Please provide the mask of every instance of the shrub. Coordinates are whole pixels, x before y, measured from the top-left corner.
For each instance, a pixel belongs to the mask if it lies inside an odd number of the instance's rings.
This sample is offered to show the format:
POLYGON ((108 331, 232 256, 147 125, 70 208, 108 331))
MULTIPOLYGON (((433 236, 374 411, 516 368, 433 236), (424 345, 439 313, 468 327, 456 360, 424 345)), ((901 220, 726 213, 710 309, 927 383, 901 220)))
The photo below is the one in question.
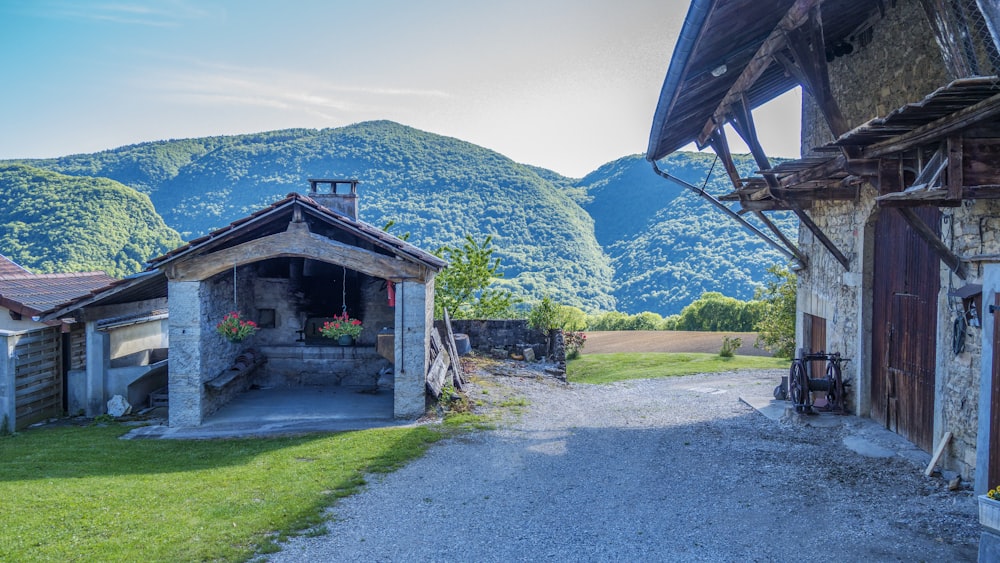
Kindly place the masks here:
POLYGON ((567 359, 576 359, 579 355, 586 342, 586 335, 582 332, 567 331, 569 332, 564 332, 564 343, 567 359))
POLYGON ((730 358, 735 355, 735 351, 742 345, 742 338, 736 337, 724 336, 721 348, 719 353, 719 357, 730 358))

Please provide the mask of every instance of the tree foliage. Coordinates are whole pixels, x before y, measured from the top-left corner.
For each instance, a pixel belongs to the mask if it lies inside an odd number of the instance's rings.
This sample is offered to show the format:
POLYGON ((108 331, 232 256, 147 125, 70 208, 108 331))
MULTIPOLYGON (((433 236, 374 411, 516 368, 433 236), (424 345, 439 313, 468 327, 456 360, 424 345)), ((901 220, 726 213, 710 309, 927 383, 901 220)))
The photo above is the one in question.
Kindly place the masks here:
POLYGON ((794 354, 797 287, 797 275, 785 267, 773 266, 767 270, 775 277, 768 281, 764 287, 757 292, 756 298, 764 304, 762 315, 753 328, 758 334, 758 341, 754 346, 763 347, 780 357, 792 358, 794 354))
POLYGON ((115 277, 123 277, 142 270, 147 260, 179 246, 182 242, 177 232, 167 227, 154 209, 148 197, 117 182, 101 178, 75 177, 18 164, 0 164, 0 253, 36 273, 57 273, 101 270, 115 277))
MULTIPOLYGON (((77 177, 110 178, 149 196, 166 223, 190 239, 243 217, 295 191, 304 192, 307 178, 359 178, 360 218, 375 225, 395 220, 400 233, 413 233, 410 242, 425 248, 461 247, 467 234, 480 241, 489 235, 502 266, 493 284, 529 302, 556 295, 559 302, 589 312, 618 310, 632 316, 645 311, 671 318, 704 292, 719 292, 745 301, 764 280, 767 267, 783 260, 774 250, 713 210, 703 199, 658 177, 640 154, 610 162, 582 179, 568 178, 545 169, 518 164, 500 154, 468 143, 383 120, 329 129, 292 129, 251 134, 149 142, 96 153, 20 162, 77 177)), ((708 176, 706 190, 716 196, 731 190, 725 173, 708 156, 700 153, 674 153, 659 164, 678 177, 700 186, 708 176)), ((793 214, 770 214, 780 228, 792 235, 796 224, 793 214)), ((740 174, 750 174, 755 166, 751 158, 736 156, 740 174)), ((658 319, 645 318, 631 326, 648 326, 658 319)), ((31 246, 26 254, 46 252, 31 246)))
POLYGON ((443 318, 443 310, 447 309, 451 318, 462 319, 496 319, 509 317, 515 300, 510 291, 502 288, 490 287, 496 279, 504 275, 500 269, 500 259, 493 256, 492 237, 487 236, 480 245, 472 236, 466 235, 464 244, 460 247, 445 246, 436 250, 435 254, 449 262, 449 266, 435 278, 435 318, 443 318))
POLYGON ((721 331, 748 332, 753 331, 755 325, 762 313, 763 305, 757 301, 743 301, 714 292, 706 292, 698 299, 685 307, 681 312, 675 326, 675 330, 696 331, 721 331))

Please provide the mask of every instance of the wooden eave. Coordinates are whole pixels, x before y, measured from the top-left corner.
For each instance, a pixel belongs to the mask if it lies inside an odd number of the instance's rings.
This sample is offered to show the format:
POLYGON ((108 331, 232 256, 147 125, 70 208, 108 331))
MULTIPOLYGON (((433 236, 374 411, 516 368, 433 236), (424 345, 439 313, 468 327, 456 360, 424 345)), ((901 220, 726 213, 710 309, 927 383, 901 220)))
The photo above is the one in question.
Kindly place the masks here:
POLYGON ((664 81, 654 118, 647 155, 648 160, 658 160, 694 140, 704 147, 713 131, 731 119, 735 105, 746 103, 752 109, 799 85, 801 78, 790 73, 780 61, 795 58, 790 55, 788 34, 814 17, 809 13, 819 7, 822 15, 821 38, 826 46, 846 41, 880 15, 883 8, 881 1, 861 0, 780 0, 765 2, 757 0, 693 0, 683 26, 664 81))
POLYGON ((1000 152, 1000 129, 993 125, 1000 115, 1000 85, 996 77, 978 77, 957 80, 914 103, 908 104, 883 117, 872 119, 804 158, 785 162, 757 173, 775 177, 778 185, 769 189, 767 198, 755 197, 766 186, 763 181, 744 180, 741 187, 722 199, 741 202, 745 210, 793 210, 793 203, 808 205, 817 200, 855 200, 860 185, 866 180, 878 186, 885 170, 899 167, 902 160, 920 166, 915 155, 918 150, 926 153, 945 143, 960 144, 949 156, 945 165, 954 177, 961 176, 960 190, 953 188, 949 194, 947 177, 936 185, 899 186, 894 189, 881 186, 878 202, 884 206, 955 205, 962 200, 983 199, 1000 199, 1000 157, 995 156, 1000 152), (842 152, 844 147, 858 148, 859 158, 850 158, 842 152))

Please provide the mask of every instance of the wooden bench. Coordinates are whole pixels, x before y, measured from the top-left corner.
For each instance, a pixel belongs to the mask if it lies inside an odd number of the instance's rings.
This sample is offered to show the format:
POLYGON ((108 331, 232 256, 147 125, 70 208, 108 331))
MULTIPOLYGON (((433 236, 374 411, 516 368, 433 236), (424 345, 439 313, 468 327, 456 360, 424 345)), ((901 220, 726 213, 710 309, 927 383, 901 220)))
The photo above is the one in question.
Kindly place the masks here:
POLYGON ((267 359, 261 354, 252 350, 248 350, 236 358, 233 365, 219 373, 217 376, 205 382, 204 385, 208 388, 217 391, 221 390, 233 382, 254 373, 258 368, 266 363, 267 359))

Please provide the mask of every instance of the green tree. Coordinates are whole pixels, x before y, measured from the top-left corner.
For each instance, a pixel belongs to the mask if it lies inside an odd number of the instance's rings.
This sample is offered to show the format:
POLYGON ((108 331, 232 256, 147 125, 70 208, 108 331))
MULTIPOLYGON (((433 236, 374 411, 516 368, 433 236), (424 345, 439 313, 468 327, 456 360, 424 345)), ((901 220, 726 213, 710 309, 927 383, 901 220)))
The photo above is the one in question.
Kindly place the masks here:
POLYGON ((565 305, 559 305, 559 309, 557 315, 559 327, 566 331, 577 332, 582 331, 587 329, 587 314, 581 309, 573 306, 565 305))
POLYGON ((752 301, 747 302, 723 295, 717 292, 704 292, 700 298, 691 303, 683 309, 676 323, 676 330, 703 331, 730 331, 747 332, 752 331, 762 312, 762 306, 752 301))
POLYGON ((512 307, 516 300, 508 290, 489 287, 494 280, 503 276, 500 266, 500 259, 493 257, 492 237, 487 235, 482 244, 478 243, 468 234, 462 247, 443 246, 435 251, 435 255, 448 261, 450 265, 435 278, 435 318, 443 318, 443 311, 446 307, 452 319, 486 319, 505 318, 510 316, 512 307))
POLYGON ((790 358, 794 355, 797 282, 797 276, 786 267, 773 266, 767 269, 776 279, 768 281, 765 287, 755 291, 755 298, 764 303, 762 315, 753 328, 759 335, 754 347, 762 347, 772 352, 779 357, 790 358))

